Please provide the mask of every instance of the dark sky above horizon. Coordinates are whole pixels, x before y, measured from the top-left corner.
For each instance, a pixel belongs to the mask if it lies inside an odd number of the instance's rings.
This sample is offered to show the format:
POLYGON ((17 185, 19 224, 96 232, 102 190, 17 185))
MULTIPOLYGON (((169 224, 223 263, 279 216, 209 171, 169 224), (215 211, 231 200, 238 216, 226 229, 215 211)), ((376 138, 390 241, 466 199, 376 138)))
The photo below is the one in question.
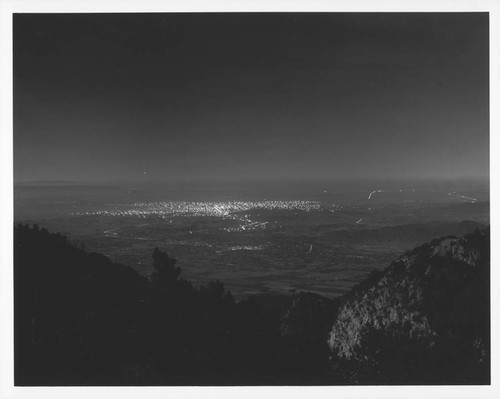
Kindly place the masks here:
POLYGON ((342 14, 338 13, 278 14, 18 14, 14 16, 14 181, 39 180, 241 179, 252 178, 325 178, 488 177, 489 147, 488 13, 410 14, 342 14))

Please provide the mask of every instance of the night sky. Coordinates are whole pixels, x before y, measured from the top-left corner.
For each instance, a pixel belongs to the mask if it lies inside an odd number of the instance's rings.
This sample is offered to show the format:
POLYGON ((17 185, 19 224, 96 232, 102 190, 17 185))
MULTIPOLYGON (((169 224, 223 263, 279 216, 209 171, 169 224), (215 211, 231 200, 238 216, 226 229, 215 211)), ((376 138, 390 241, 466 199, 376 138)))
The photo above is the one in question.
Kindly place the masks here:
POLYGON ((489 148, 488 13, 410 14, 341 14, 337 13, 283 14, 236 14, 16 14, 14 20, 14 181, 47 180, 104 181, 154 179, 369 178, 488 177, 489 148))

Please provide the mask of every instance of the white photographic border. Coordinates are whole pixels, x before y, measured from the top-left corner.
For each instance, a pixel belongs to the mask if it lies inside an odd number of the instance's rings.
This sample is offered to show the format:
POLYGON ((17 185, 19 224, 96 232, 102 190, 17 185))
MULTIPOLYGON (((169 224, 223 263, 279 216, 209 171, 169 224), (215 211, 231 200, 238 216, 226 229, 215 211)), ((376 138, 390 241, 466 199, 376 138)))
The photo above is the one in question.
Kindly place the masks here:
POLYGON ((498 133, 500 58, 500 2, 493 0, 462 1, 438 0, 428 1, 408 0, 392 1, 366 0, 362 1, 270 0, 194 0, 160 1, 142 0, 132 1, 106 0, 56 1, 34 0, 29 1, 0 0, 0 163, 0 197, 2 213, 0 235, 0 303, 1 314, 0 341, 0 398, 96 398, 129 398, 202 397, 206 399, 233 398, 301 398, 305 396, 313 398, 418 398, 422 397, 459 398, 481 398, 500 397, 499 341, 495 338, 500 336, 498 310, 500 302, 499 273, 496 267, 499 258, 498 243, 499 180, 496 174, 500 161, 493 155, 500 152, 498 133), (373 386, 315 387, 87 387, 80 388, 60 387, 13 387, 13 269, 13 150, 12 49, 12 13, 59 13, 63 12, 86 13, 137 12, 489 12, 490 21, 490 179, 492 256, 491 261, 491 322, 492 352, 491 371, 492 381, 490 386, 373 386))

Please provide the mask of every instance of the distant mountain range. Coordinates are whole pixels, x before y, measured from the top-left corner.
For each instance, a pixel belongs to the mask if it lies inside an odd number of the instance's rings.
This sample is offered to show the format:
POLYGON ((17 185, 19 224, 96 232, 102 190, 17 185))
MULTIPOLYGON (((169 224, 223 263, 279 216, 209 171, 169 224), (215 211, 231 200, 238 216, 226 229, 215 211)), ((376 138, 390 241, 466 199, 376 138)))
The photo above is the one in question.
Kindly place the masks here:
POLYGON ((477 229, 484 229, 487 225, 474 221, 448 222, 436 221, 427 223, 409 224, 352 230, 345 230, 325 233, 325 236, 337 241, 350 241, 357 240, 361 241, 394 242, 402 241, 423 242, 436 237, 441 237, 451 235, 463 236, 470 233, 477 229))

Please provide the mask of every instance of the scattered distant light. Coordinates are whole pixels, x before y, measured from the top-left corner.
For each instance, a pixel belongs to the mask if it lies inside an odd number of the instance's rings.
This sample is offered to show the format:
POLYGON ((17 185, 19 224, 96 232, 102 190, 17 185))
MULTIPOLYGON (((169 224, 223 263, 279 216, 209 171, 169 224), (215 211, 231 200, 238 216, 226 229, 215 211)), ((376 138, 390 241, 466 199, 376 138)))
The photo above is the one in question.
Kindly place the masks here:
MULTIPOLYGON (((136 203, 128 205, 112 210, 101 210, 90 212, 79 212, 72 214, 76 216, 134 216, 142 218, 151 217, 160 217, 164 219, 169 219, 174 216, 200 216, 217 217, 225 219, 231 219, 238 222, 238 226, 223 229, 229 231, 254 230, 262 229, 266 228, 268 222, 260 222, 251 219, 251 215, 245 213, 254 210, 281 210, 309 212, 313 211, 328 210, 333 212, 340 211, 343 207, 332 204, 326 207, 322 207, 319 201, 304 201, 296 200, 294 201, 260 201, 256 202, 248 201, 208 202, 175 201, 171 202, 136 203)), ((171 219, 168 223, 172 223, 171 219)))

